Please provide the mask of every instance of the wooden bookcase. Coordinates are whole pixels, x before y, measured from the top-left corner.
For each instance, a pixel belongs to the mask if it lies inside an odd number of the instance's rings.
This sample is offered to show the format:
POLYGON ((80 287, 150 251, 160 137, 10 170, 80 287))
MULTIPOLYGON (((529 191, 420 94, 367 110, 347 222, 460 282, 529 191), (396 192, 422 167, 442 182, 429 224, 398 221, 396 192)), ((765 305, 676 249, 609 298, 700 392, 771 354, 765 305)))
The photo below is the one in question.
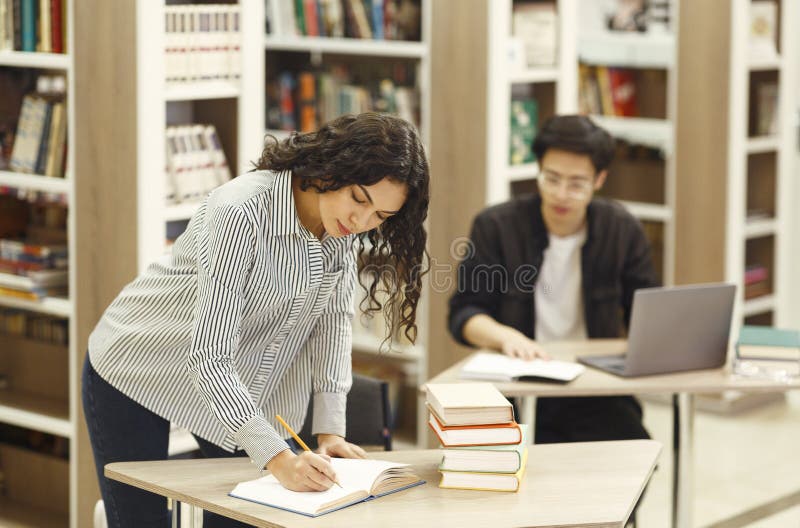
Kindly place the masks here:
MULTIPOLYGON (((75 162, 75 149, 80 147, 76 127, 76 72, 74 36, 74 1, 63 0, 64 53, 0 51, 0 69, 4 74, 14 69, 64 77, 66 86, 67 154, 64 178, 17 173, 10 170, 0 171, 0 186, 15 192, 48 193, 64 197, 66 204, 66 238, 68 250, 69 292, 68 297, 48 297, 35 301, 0 296, 0 308, 20 310, 31 316, 48 315, 67 322, 69 340, 68 345, 55 345, 27 337, 0 334, 0 372, 7 377, 8 386, 0 389, 0 426, 17 428, 23 434, 44 434, 68 446, 66 458, 0 441, 0 470, 3 474, 3 491, 0 495, 0 525, 14 527, 46 527, 77 526, 75 507, 80 495, 74 484, 77 480, 83 446, 77 434, 79 420, 78 409, 80 398, 77 390, 79 371, 73 367, 83 356, 83 347, 76 338, 79 298, 77 294, 78 248, 82 235, 75 229, 78 210, 75 201, 75 190, 80 177, 75 162)), ((0 215, 16 215, 18 211, 4 206, 0 215)))
POLYGON ((726 281, 737 285, 738 291, 732 336, 734 340, 742 323, 784 326, 795 324, 788 315, 793 302, 791 272, 792 171, 796 138, 791 117, 796 85, 796 41, 792 33, 798 14, 794 2, 776 1, 777 20, 773 29, 775 56, 750 55, 750 18, 751 0, 736 0, 724 6, 701 6, 691 2, 681 2, 681 9, 689 11, 684 18, 710 30, 702 37, 695 31, 680 42, 680 92, 693 94, 695 104, 680 109, 678 150, 683 152, 678 170, 681 175, 677 195, 679 217, 676 243, 677 277, 678 282, 726 281), (758 120, 768 111, 761 99, 764 85, 771 85, 772 95, 768 103, 777 119, 773 130, 759 130, 758 120), (766 278, 754 286, 745 286, 745 270, 753 265, 766 269, 766 278), (727 24, 711 23, 726 20, 727 24))

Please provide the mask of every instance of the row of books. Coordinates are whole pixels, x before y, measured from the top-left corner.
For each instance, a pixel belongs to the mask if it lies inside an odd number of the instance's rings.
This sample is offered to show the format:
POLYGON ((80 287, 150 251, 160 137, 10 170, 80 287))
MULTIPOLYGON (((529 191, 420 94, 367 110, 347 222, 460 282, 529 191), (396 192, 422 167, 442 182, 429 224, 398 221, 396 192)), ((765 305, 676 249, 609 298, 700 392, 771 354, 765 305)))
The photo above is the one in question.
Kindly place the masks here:
POLYGON ((167 127, 166 134, 167 188, 166 203, 193 202, 201 200, 208 192, 231 179, 231 173, 215 126, 208 124, 194 124, 167 127))
POLYGON ((68 321, 65 319, 8 308, 1 308, 0 313, 0 333, 10 336, 21 337, 42 342, 59 345, 68 345, 68 321))
POLYGON ((167 84, 220 80, 231 81, 238 80, 241 73, 241 62, 240 7, 236 4, 205 4, 201 5, 169 5, 165 7, 165 71, 167 84))
POLYGON ((309 132, 317 130, 320 125, 343 114, 359 113, 373 111, 392 113, 410 122, 418 122, 419 93, 416 88, 397 85, 392 79, 387 78, 361 85, 353 84, 353 80, 346 68, 332 67, 330 71, 293 73, 285 71, 267 85, 267 118, 268 128, 292 131, 309 132))
POLYGON ((0 0, 0 51, 4 50, 34 52, 65 53, 67 15, 66 11, 67 5, 66 0, 0 0))
POLYGON ((309 36, 385 40, 419 40, 421 10, 419 0, 268 0, 267 11, 267 33, 276 36, 309 36))
POLYGON ((636 90, 636 74, 632 69, 601 66, 591 66, 584 64, 579 64, 579 112, 586 114, 628 117, 638 116, 636 90))
POLYGON ((454 384, 426 384, 427 403, 430 413, 428 425, 437 436, 442 446, 442 461, 439 467, 441 478, 439 487, 446 488, 517 492, 527 464, 529 428, 527 424, 518 424, 514 421, 513 408, 506 398, 490 383, 458 383, 454 384))
POLYGON ((65 79, 61 76, 40 76, 37 82, 37 90, 23 97, 13 141, 10 159, 8 163, 10 170, 22 173, 44 175, 54 177, 64 177, 67 142, 67 113, 65 87, 65 79))
POLYGON ((38 300, 47 296, 62 296, 67 294, 68 278, 67 264, 68 258, 66 246, 61 244, 35 244, 19 240, 7 239, 0 239, 0 294, 30 300, 38 300))

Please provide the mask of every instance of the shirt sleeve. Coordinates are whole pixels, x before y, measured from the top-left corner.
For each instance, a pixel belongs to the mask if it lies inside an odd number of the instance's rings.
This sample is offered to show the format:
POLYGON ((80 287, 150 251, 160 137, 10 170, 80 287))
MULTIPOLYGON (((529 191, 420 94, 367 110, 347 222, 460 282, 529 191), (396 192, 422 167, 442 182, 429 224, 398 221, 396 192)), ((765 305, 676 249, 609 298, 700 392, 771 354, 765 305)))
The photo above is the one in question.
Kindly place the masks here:
POLYGON ((485 314, 496 319, 501 300, 502 292, 491 284, 493 275, 497 271, 505 275, 504 261, 500 244, 500 235, 489 216, 478 216, 473 224, 463 260, 459 263, 456 288, 449 302, 448 327, 453 338, 461 344, 472 346, 463 336, 463 328, 469 319, 476 315, 485 314))
POLYGON ((357 268, 353 251, 349 251, 344 261, 342 274, 321 315, 312 331, 306 344, 306 353, 311 353, 313 374, 313 395, 314 401, 312 427, 312 434, 334 434, 344 437, 346 432, 346 422, 345 415, 347 398, 352 382, 351 352, 352 348, 352 321, 354 313, 353 299, 357 273, 357 268))
POLYGON ((621 279, 622 285, 622 298, 625 326, 629 326, 632 309, 634 292, 638 289, 660 286, 653 263, 651 247, 640 222, 634 218, 630 218, 631 228, 625 255, 621 279))
POLYGON ((198 282, 195 318, 187 364, 191 379, 203 400, 212 413, 224 426, 260 469, 275 455, 289 447, 283 439, 265 419, 261 410, 257 407, 235 368, 234 357, 239 344, 242 313, 244 304, 244 287, 248 279, 253 261, 255 242, 255 226, 239 206, 223 205, 209 209, 204 226, 199 227, 207 230, 198 239, 198 282))

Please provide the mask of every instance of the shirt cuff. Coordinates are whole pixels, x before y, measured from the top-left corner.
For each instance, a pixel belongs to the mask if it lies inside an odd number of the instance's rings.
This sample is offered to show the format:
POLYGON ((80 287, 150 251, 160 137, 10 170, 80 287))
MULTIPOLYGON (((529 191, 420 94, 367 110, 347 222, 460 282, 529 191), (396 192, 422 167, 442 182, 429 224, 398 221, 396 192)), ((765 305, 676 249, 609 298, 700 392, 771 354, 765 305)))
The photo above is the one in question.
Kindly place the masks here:
POLYGON ((483 314, 489 315, 488 311, 477 306, 471 305, 467 305, 458 310, 450 319, 450 332, 454 339, 460 344, 472 347, 474 345, 465 340, 463 333, 463 328, 470 318, 476 315, 483 314))
POLYGON ((281 452, 290 448, 284 439, 280 437, 266 419, 260 416, 256 416, 247 422, 234 436, 238 445, 247 452, 253 464, 260 470, 265 468, 267 463, 275 456, 281 452))
POLYGON ((344 438, 346 433, 346 410, 347 394, 341 393, 324 392, 314 394, 314 399, 312 429, 312 435, 323 434, 332 434, 340 436, 344 438))

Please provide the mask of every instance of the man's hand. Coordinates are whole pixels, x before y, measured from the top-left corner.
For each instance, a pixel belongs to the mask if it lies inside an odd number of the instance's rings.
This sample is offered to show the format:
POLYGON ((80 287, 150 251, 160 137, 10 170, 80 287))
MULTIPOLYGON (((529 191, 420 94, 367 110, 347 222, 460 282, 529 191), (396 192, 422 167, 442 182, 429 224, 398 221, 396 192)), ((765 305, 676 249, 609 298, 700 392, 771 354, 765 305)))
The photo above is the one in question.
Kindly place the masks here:
POLYGON ((520 358, 525 360, 540 359, 548 360, 549 357, 540 345, 523 334, 515 330, 510 330, 503 338, 501 349, 503 353, 511 357, 520 358))
POLYGON ((317 452, 323 455, 327 455, 331 457, 348 458, 367 458, 366 452, 363 449, 356 445, 345 441, 345 439, 337 435, 327 434, 319 434, 317 437, 318 447, 317 452))
POLYGON ((305 451, 297 455, 288 449, 279 453, 268 462, 267 468, 285 488, 294 491, 325 491, 333 485, 336 478, 335 472, 330 463, 330 458, 323 455, 305 451))

